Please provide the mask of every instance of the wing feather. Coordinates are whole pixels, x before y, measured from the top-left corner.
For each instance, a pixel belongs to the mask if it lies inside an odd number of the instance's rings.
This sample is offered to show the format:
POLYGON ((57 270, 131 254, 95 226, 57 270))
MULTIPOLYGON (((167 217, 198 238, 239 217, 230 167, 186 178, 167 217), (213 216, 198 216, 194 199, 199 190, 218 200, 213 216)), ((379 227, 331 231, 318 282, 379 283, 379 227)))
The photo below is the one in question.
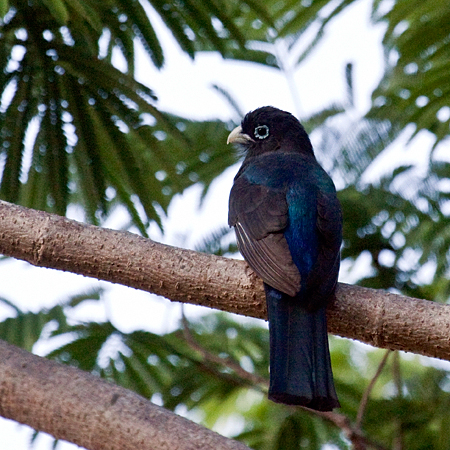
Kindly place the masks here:
POLYGON ((244 258, 257 275, 262 278, 265 283, 291 296, 295 296, 300 291, 301 279, 300 274, 294 263, 285 238, 283 232, 287 225, 288 217, 288 207, 285 191, 272 189, 266 186, 256 185, 251 183, 243 177, 236 179, 230 195, 229 214, 229 224, 235 228, 238 245, 240 251, 244 258))
POLYGON ((311 306, 319 305, 329 298, 333 293, 336 287, 340 264, 340 248, 342 240, 342 214, 340 204, 336 196, 334 188, 328 190, 323 189, 318 192, 317 199, 317 220, 316 224, 319 238, 319 251, 317 259, 308 279, 307 288, 310 293, 309 301, 311 306))

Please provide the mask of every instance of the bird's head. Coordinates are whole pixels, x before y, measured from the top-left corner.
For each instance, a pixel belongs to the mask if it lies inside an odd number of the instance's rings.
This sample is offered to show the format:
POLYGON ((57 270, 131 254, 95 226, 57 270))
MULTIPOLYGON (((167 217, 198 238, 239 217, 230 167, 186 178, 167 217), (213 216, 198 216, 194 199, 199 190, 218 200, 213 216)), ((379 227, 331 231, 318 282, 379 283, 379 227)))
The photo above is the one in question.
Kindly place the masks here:
POLYGON ((308 136, 302 125, 293 115, 289 113, 270 106, 266 106, 257 109, 246 114, 240 125, 233 130, 228 137, 227 143, 235 143, 245 151, 248 156, 256 156, 263 153, 281 150, 284 152, 296 152, 313 155, 313 150, 308 136))

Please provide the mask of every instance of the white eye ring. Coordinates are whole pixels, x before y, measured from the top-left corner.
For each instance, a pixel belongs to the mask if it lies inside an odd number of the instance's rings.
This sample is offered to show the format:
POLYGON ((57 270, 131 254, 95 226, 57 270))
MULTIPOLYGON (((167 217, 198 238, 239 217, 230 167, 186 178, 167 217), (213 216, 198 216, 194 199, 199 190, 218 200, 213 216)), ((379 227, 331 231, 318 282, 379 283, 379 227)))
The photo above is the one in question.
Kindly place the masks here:
POLYGON ((255 138, 263 140, 261 139, 263 139, 267 138, 269 135, 269 127, 266 125, 260 125, 255 128, 254 133, 255 138))

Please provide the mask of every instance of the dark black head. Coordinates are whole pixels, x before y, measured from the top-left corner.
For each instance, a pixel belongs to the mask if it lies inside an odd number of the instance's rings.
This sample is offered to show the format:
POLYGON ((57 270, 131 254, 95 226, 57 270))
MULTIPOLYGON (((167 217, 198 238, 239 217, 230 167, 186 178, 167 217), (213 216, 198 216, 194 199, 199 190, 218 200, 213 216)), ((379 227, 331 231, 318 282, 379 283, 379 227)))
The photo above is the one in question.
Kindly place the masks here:
POLYGON ((313 155, 313 150, 308 136, 302 125, 293 115, 289 113, 270 106, 265 106, 250 112, 243 119, 240 126, 233 130, 228 137, 228 143, 233 142, 242 146, 249 156, 280 150, 287 152, 299 152, 313 155))

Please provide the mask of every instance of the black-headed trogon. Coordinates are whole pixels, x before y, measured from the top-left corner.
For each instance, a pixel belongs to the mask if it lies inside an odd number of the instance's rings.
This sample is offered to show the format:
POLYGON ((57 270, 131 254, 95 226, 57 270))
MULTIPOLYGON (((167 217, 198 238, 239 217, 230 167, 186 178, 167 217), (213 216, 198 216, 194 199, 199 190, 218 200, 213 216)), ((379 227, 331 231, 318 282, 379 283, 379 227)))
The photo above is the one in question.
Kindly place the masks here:
POLYGON ((340 406, 334 387, 329 351, 326 318, 326 303, 334 297, 340 264, 340 248, 342 240, 342 213, 333 182, 316 160, 309 137, 300 122, 291 114, 268 105, 248 113, 240 125, 230 133, 228 140, 244 150, 245 158, 234 180, 229 201, 229 225, 235 228, 239 250, 252 269, 264 281, 270 332, 270 379, 269 398, 277 402, 299 405, 326 412, 340 406))

